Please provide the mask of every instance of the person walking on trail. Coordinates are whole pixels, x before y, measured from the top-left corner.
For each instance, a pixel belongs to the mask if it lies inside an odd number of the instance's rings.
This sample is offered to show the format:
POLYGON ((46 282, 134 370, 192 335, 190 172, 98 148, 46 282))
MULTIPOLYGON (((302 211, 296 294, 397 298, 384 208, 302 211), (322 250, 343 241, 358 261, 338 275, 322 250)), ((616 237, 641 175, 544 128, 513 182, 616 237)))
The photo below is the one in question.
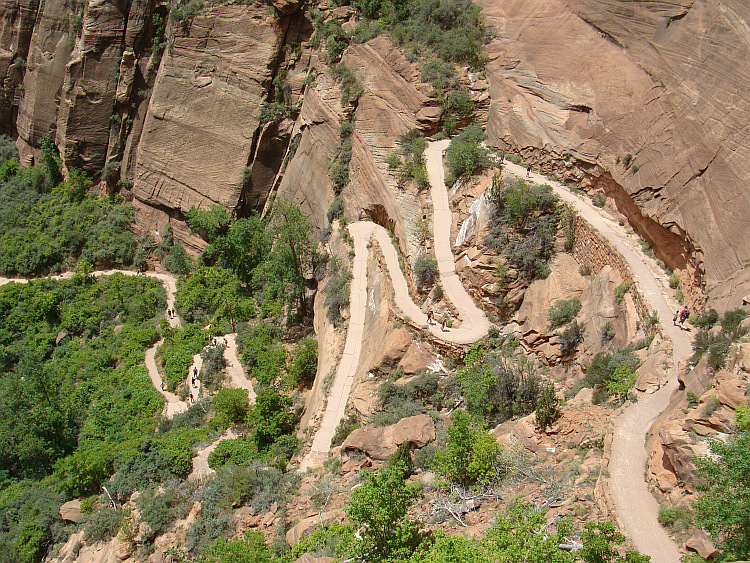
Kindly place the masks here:
POLYGON ((680 314, 680 323, 683 327, 684 326, 684 322, 689 318, 689 311, 686 307, 680 314))
POLYGON ((171 309, 172 317, 172 318, 176 318, 176 312, 174 308, 171 309))
POLYGON ((171 309, 169 308, 168 307, 167 312, 168 318, 171 319, 172 317, 171 309))
POLYGON ((677 322, 680 317, 680 311, 678 308, 675 313, 673 319, 673 325, 676 326, 677 326, 677 322))
POLYGON ((443 316, 441 327, 441 331, 445 331, 446 322, 447 318, 446 316, 443 316))
POLYGON ((163 393, 165 390, 165 384, 162 380, 161 385, 161 389, 163 393))
POLYGON ((531 168, 529 165, 527 168, 527 172, 526 177, 529 178, 530 178, 531 168))
POLYGON ((433 315, 433 313, 431 309, 427 311, 427 321, 429 325, 432 325, 433 315))
POLYGON ((194 397, 192 393, 190 393, 189 396, 189 400, 191 404, 194 402, 194 397))

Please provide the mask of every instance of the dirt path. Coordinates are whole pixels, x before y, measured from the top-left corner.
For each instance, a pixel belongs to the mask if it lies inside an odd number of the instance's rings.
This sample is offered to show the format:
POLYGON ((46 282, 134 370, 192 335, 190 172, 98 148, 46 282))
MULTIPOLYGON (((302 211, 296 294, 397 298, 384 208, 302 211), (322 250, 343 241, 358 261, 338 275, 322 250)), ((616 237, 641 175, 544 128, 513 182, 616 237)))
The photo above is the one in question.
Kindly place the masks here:
MULTIPOLYGON (((673 342, 673 361, 667 384, 651 395, 638 393, 638 401, 627 408, 614 422, 612 451, 608 469, 610 473, 609 485, 617 513, 626 534, 640 552, 650 556, 653 563, 679 563, 681 556, 677 547, 658 522, 658 504, 649 491, 644 475, 647 457, 645 439, 654 421, 667 406, 671 395, 678 385, 677 378, 679 361, 691 354, 691 334, 670 324, 675 305, 665 298, 670 292, 665 282, 666 274, 658 268, 654 260, 644 255, 636 238, 615 222, 601 214, 589 201, 579 198, 562 185, 533 172, 529 179, 533 183, 550 185, 561 198, 567 202, 613 246, 627 262, 637 282, 638 287, 651 308, 657 311, 663 329, 673 342)), ((526 168, 507 162, 504 169, 519 177, 526 178, 526 168)))
MULTIPOLYGON (((404 316, 408 316, 419 325, 427 325, 427 317, 413 301, 408 290, 408 285, 399 264, 398 255, 386 230, 380 226, 368 221, 358 221, 347 226, 354 240, 355 254, 352 267, 353 277, 351 284, 349 325, 343 354, 328 393, 327 405, 320 425, 313 438, 311 449, 301 463, 300 470, 319 465, 327 458, 336 429, 344 414, 360 358, 367 296, 367 270, 368 244, 373 237, 377 241, 384 256, 394 290, 394 301, 404 316)), ((456 328, 442 330, 436 323, 428 328, 432 334, 445 341, 463 344, 475 342, 485 336, 489 328, 489 322, 482 311, 476 306, 457 276, 450 243, 451 214, 448 203, 447 191, 443 180, 442 153, 447 145, 446 141, 429 144, 427 155, 427 163, 435 212, 433 223, 435 248, 442 285, 447 295, 460 314, 461 325, 456 328)))

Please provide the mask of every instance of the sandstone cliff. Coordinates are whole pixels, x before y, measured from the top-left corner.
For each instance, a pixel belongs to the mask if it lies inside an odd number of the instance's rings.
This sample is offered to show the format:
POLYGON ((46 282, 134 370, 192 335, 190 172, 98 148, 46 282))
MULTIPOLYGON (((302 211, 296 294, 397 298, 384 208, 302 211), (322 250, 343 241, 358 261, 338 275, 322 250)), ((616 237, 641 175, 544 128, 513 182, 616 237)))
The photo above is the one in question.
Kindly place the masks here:
MULTIPOLYGON (((750 262, 750 248, 740 233, 747 231, 750 214, 750 196, 745 187, 750 176, 745 126, 750 105, 745 86, 749 78, 747 65, 737 63, 750 55, 747 31, 750 9, 741 1, 636 2, 621 0, 481 0, 488 25, 494 34, 489 51, 488 77, 492 99, 488 127, 492 144, 520 152, 530 162, 610 196, 644 238, 652 242, 657 256, 681 273, 683 281, 712 290, 750 262)), ((701 292, 688 293, 694 304, 700 304, 701 292)), ((720 303, 724 308, 738 303, 720 303)))

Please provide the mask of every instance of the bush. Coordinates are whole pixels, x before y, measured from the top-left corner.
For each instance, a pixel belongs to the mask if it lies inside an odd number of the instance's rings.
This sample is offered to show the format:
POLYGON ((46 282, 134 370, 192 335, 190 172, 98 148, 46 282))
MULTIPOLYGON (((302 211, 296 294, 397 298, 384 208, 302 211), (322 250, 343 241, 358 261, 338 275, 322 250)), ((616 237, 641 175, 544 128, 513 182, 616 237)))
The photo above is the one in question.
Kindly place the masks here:
POLYGON ((164 266, 169 272, 177 274, 186 275, 192 271, 194 264, 180 243, 176 243, 171 249, 169 253, 164 260, 164 266))
POLYGON ((122 510, 106 506, 97 510, 86 519, 85 524, 84 538, 86 542, 106 541, 113 537, 117 534, 122 516, 122 510))
POLYGON ((600 193, 596 193, 592 198, 592 202, 594 206, 601 208, 603 208, 606 203, 607 198, 604 194, 600 193))
POLYGON ((620 365, 616 367, 610 379, 606 383, 607 392, 612 396, 616 397, 619 402, 624 402, 628 397, 630 390, 637 380, 637 374, 626 365, 620 365))
POLYGON ((361 426, 358 418, 355 413, 351 413, 346 417, 341 419, 341 420, 332 439, 331 446, 333 448, 341 445, 348 436, 353 431, 361 426))
POLYGON ((553 384, 546 384, 543 388, 535 409, 535 423, 538 429, 543 432, 556 420, 560 413, 559 408, 559 401, 553 384))
POLYGON ((336 219, 343 215, 344 209, 344 203, 342 199, 336 197, 331 204, 327 212, 327 219, 329 223, 332 223, 334 219, 336 219))
POLYGON ((577 321, 573 321, 563 332, 557 334, 561 348, 561 352, 563 355, 570 354, 576 351, 581 343, 584 341, 583 330, 582 326, 577 321))
POLYGON ((447 430, 447 442, 445 450, 436 452, 435 461, 438 471, 450 482, 466 485, 478 482, 490 482, 498 478, 496 465, 501 452, 501 448, 496 439, 475 425, 466 411, 456 410, 451 417, 452 424, 447 430))
POLYGON ((214 398, 212 405, 217 414, 225 416, 228 420, 235 424, 243 423, 247 415, 249 406, 248 391, 245 389, 220 389, 214 398))
POLYGON ((680 284, 680 280, 679 276, 676 272, 672 272, 669 278, 669 285, 671 289, 676 289, 678 288, 680 284))
POLYGON ((259 454, 254 444, 243 436, 238 438, 222 440, 209 455, 208 460, 208 464, 211 469, 217 470, 226 465, 247 466, 251 461, 259 459, 259 454))
POLYGON ((663 505, 659 507, 658 519, 659 523, 673 532, 687 528, 692 522, 692 518, 689 512, 683 508, 678 506, 671 506, 663 505))
POLYGON ((616 287, 614 291, 615 299, 617 303, 621 303, 624 299, 625 294, 630 290, 630 282, 623 282, 616 287))
MULTIPOLYGON (((465 175, 470 176, 489 166, 491 162, 489 152, 482 144, 486 136, 478 124, 470 124, 460 134, 453 138, 446 152, 446 157, 449 174, 454 181, 465 175)), ((451 186, 453 182, 449 182, 446 175, 446 185, 451 186)))
POLYGON ((350 293, 349 283, 351 279, 351 275, 348 270, 342 268, 334 273, 324 290, 326 294, 324 305, 328 308, 327 317, 334 326, 340 326, 343 321, 340 313, 342 308, 348 306, 350 293))
POLYGON ((586 375, 584 379, 584 384, 589 387, 593 387, 597 385, 603 385, 612 380, 618 367, 623 366, 627 367, 631 371, 636 371, 639 362, 638 358, 630 348, 625 349, 612 353, 599 352, 594 358, 591 363, 586 369, 586 375))
POLYGON ((550 308, 548 314, 549 327, 552 329, 562 326, 572 321, 580 311, 582 306, 581 301, 575 298, 570 300, 561 300, 554 303, 550 308))
POLYGON ((431 255, 421 254, 417 259, 414 266, 414 272, 416 279, 417 285, 420 289, 424 289, 433 285, 438 277, 438 265, 435 259, 430 256, 431 255))
POLYGON ((432 292, 432 299, 435 301, 439 301, 443 298, 444 294, 444 291, 441 285, 437 284, 436 284, 432 292))
POLYGON ((289 377, 292 383, 296 385, 306 385, 310 384, 314 381, 317 370, 317 357, 318 343, 316 339, 308 338, 299 342, 296 347, 293 354, 293 358, 288 370, 289 377))

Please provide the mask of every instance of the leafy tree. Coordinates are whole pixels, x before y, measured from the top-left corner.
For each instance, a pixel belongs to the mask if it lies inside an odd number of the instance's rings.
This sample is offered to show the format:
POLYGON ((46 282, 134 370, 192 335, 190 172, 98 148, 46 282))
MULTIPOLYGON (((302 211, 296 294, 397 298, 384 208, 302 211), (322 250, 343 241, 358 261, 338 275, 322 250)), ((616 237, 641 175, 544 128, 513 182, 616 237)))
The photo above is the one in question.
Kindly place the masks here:
POLYGON ((637 374, 626 365, 620 365, 616 367, 610 380, 606 382, 606 387, 607 391, 611 396, 615 396, 619 402, 623 402, 627 399, 630 390, 637 380, 637 374))
POLYGON ((363 485, 352 491, 351 500, 345 510, 350 521, 363 527, 361 534, 362 539, 357 551, 372 561, 400 560, 408 557, 420 542, 418 526, 413 522, 405 520, 408 509, 414 500, 422 496, 420 487, 416 484, 406 484, 404 477, 404 468, 397 465, 382 469, 378 475, 367 474, 363 485))
POLYGON ((292 362, 288 370, 290 380, 296 385, 304 385, 311 384, 314 380, 317 372, 318 346, 317 340, 310 338, 306 338, 298 343, 295 349, 292 362))
POLYGON ((700 496, 693 506, 696 511, 696 522, 710 533, 724 553, 726 560, 738 560, 750 558, 750 454, 750 432, 741 431, 725 443, 716 439, 710 442, 711 457, 696 458, 697 475, 703 479, 700 488, 700 496))
POLYGON ((194 267, 192 261, 182 246, 178 241, 171 249, 168 255, 164 260, 164 266, 168 271, 172 273, 185 275, 190 273, 194 267))
POLYGON ((427 288, 434 284, 438 276, 438 268, 437 261, 429 255, 423 254, 418 257, 418 258, 414 266, 414 273, 416 278, 417 284, 420 289, 427 288))
POLYGON ((276 200, 268 227, 271 250, 266 259, 256 270, 259 275, 255 283, 269 297, 284 299, 291 304, 296 301, 302 314, 308 310, 305 292, 307 285, 307 276, 311 276, 317 259, 316 246, 312 238, 313 227, 310 221, 295 204, 284 200, 276 200))
POLYGON ((199 234, 205 238, 210 242, 217 236, 225 233, 229 227, 231 220, 225 207, 217 204, 205 209, 193 207, 185 212, 185 218, 188 225, 193 233, 199 234))
POLYGON ((438 451, 435 456, 436 465, 441 474, 450 482, 465 484, 469 484, 481 481, 492 480, 496 475, 495 465, 502 450, 495 438, 477 426, 466 411, 456 410, 451 417, 452 424, 447 430, 447 445, 443 451, 438 451))
POLYGON ((275 388, 267 388, 260 391, 257 396, 255 405, 250 408, 247 419, 252 429, 251 436, 259 452, 266 453, 276 441, 283 436, 291 433, 294 427, 295 415, 289 411, 293 401, 288 397, 281 395, 275 388))
POLYGON ((252 282, 254 270, 259 267, 266 258, 270 249, 269 234, 263 221, 254 213, 249 217, 240 219, 231 224, 226 235, 214 237, 212 247, 208 251, 209 256, 215 254, 220 260, 221 265, 233 271, 242 282, 247 284, 252 282))

